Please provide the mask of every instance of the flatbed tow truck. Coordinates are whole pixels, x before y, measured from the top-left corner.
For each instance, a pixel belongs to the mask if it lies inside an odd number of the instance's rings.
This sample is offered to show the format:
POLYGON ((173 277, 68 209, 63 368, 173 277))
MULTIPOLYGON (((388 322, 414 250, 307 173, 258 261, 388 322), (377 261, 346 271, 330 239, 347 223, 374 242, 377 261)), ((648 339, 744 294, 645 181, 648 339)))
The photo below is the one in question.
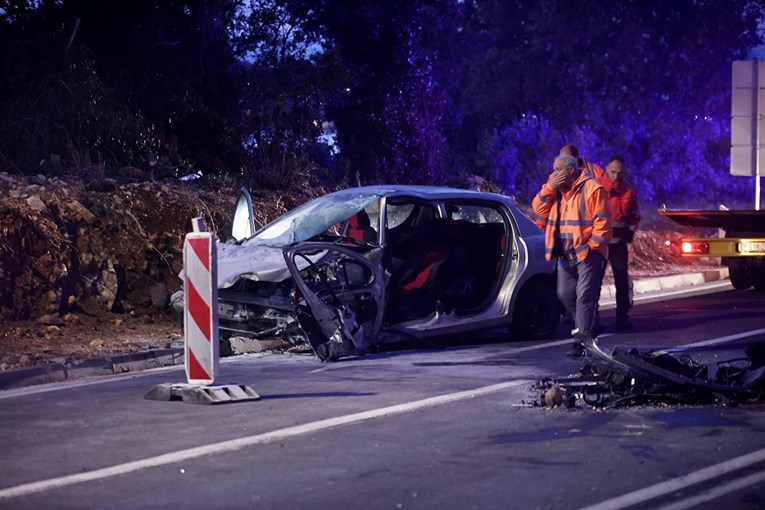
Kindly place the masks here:
POLYGON ((765 291, 765 210, 669 210, 664 208, 659 210, 660 215, 683 226, 701 228, 715 228, 724 231, 724 237, 694 238, 682 238, 679 242, 679 254, 684 257, 721 257, 721 264, 728 267, 730 280, 733 287, 740 290, 752 287, 758 291, 765 291))
POLYGON ((718 237, 681 239, 678 246, 669 246, 678 249, 682 257, 721 257, 722 265, 728 266, 731 284, 736 289, 746 289, 753 287, 758 291, 765 291, 765 211, 760 210, 760 177, 765 174, 765 62, 751 61, 733 61, 732 67, 731 112, 731 145, 730 174, 738 176, 753 176, 755 184, 755 208, 750 210, 731 210, 723 206, 718 210, 669 210, 662 206, 658 214, 683 226, 718 230, 718 237))

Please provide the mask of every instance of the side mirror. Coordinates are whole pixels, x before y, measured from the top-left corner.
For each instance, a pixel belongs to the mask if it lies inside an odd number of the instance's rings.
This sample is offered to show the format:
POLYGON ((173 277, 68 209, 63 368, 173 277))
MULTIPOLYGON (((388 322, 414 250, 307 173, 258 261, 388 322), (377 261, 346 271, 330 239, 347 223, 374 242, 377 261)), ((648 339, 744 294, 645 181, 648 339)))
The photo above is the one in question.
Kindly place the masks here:
POLYGON ((241 241, 250 237, 254 234, 255 230, 251 196, 245 187, 241 187, 235 208, 232 221, 232 238, 237 241, 241 241))

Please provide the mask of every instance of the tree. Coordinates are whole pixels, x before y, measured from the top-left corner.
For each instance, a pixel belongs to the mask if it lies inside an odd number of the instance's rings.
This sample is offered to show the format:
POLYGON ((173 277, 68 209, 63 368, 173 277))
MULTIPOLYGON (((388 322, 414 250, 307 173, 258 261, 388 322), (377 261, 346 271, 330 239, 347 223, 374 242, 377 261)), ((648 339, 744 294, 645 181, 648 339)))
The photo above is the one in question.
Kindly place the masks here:
POLYGON ((240 99, 239 129, 245 136, 245 144, 250 155, 249 172, 260 183, 281 186, 314 182, 317 176, 327 180, 337 178, 329 171, 338 165, 337 160, 330 155, 331 147, 320 140, 327 124, 324 106, 337 91, 343 70, 336 60, 336 55, 327 51, 323 43, 323 36, 311 27, 308 14, 290 11, 284 3, 271 0, 253 0, 245 4, 236 19, 233 31, 234 48, 241 63, 244 85, 240 99))
MULTIPOLYGON (((130 115, 143 121, 174 167, 185 166, 217 171, 224 167, 235 168, 240 165, 241 145, 237 135, 231 129, 231 118, 238 112, 236 62, 230 49, 227 28, 235 6, 231 0, 199 1, 177 1, 150 3, 121 0, 106 2, 91 0, 42 0, 35 9, 8 21, 9 26, 19 34, 28 34, 28 42, 39 36, 52 44, 53 50, 33 62, 19 62, 21 66, 36 68, 35 72, 68 65, 71 73, 80 73, 79 81, 94 80, 103 85, 103 94, 94 92, 88 100, 98 102, 100 97, 112 99, 114 113, 127 112, 115 116, 115 120, 130 115), (72 55, 86 55, 90 64, 71 65, 72 55)), ((126 158, 114 152, 106 163, 115 166, 138 163, 135 153, 126 158)), ((7 101, 13 103, 26 92, 16 86, 7 101)), ((6 50, 4 59, 18 62, 18 55, 6 50)), ((43 82, 51 86, 62 81, 49 76, 43 82)), ((86 107, 75 112, 87 117, 86 107)), ((6 79, 13 80, 7 72, 6 79)))
MULTIPOLYGON (((592 160, 605 162, 614 154, 623 154, 634 169, 633 176, 645 201, 673 203, 698 196, 698 203, 723 195, 731 198, 730 187, 740 191, 742 182, 734 183, 727 172, 725 139, 729 131, 730 61, 744 56, 757 40, 758 21, 762 18, 762 7, 756 2, 682 0, 677 2, 649 3, 628 0, 614 3, 594 2, 530 2, 512 17, 495 16, 500 7, 477 10, 492 42, 490 50, 475 60, 473 74, 484 75, 490 71, 510 77, 505 94, 465 95, 466 111, 503 112, 505 118, 478 131, 483 133, 513 125, 530 112, 547 120, 563 138, 580 146, 592 160), (500 35, 511 31, 516 34, 507 46, 500 35), (481 104, 469 104, 472 98, 479 98, 481 104)), ((520 161, 520 167, 505 170, 522 175, 534 175, 536 161, 520 161)), ((543 151, 547 142, 540 139, 536 147, 543 151)))
POLYGON ((95 177, 103 174, 104 167, 132 164, 153 147, 152 138, 142 118, 118 103, 98 75, 92 54, 87 47, 72 44, 72 32, 48 25, 38 12, 30 8, 14 10, 3 19, 0 40, 0 114, 4 120, 0 130, 0 168, 23 173, 44 172, 55 174, 65 173, 68 168, 78 166, 95 177))
POLYGON ((744 57, 756 45, 765 7, 755 0, 683 0, 648 3, 637 0, 562 2, 482 0, 204 0, 153 2, 78 0, 0 2, 0 112, 8 121, 0 129, 0 165, 20 169, 52 154, 113 168, 163 157, 173 172, 200 169, 208 173, 231 172, 268 185, 306 184, 313 179, 335 186, 358 182, 449 183, 464 171, 488 176, 524 201, 545 175, 560 144, 577 143, 588 158, 603 163, 617 152, 627 158, 643 201, 672 204, 695 197, 698 203, 743 197, 747 182, 727 175, 731 60, 744 57))
POLYGON ((337 136, 341 155, 347 158, 362 182, 382 182, 421 183, 442 182, 449 177, 450 150, 447 143, 447 128, 456 121, 452 107, 452 87, 459 73, 458 57, 461 11, 460 2, 367 0, 363 1, 336 0, 319 2, 292 0, 292 8, 315 19, 315 29, 325 35, 324 44, 327 49, 337 55, 345 70, 343 84, 326 107, 326 115, 337 127, 337 136))

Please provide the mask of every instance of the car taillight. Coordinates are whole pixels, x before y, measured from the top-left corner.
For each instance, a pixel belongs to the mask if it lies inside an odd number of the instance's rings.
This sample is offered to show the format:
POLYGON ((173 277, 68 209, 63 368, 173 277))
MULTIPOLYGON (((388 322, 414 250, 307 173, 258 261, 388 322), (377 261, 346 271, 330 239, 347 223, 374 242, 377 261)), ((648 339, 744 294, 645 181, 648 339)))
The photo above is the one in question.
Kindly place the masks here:
POLYGON ((684 254, 709 254, 709 243, 702 241, 683 241, 681 245, 681 252, 684 254))

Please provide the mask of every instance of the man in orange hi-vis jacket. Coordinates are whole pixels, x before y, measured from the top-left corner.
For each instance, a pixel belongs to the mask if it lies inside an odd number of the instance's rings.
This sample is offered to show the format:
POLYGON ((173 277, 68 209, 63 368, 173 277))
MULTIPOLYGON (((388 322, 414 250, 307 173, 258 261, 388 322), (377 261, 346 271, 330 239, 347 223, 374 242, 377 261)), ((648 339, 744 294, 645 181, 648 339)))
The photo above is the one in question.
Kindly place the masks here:
POLYGON ((593 331, 603 268, 608 256, 608 247, 612 234, 611 217, 607 192, 588 172, 583 172, 574 156, 560 154, 554 161, 553 172, 532 201, 533 218, 538 227, 545 231, 545 256, 547 260, 557 259, 557 295, 568 313, 575 319, 574 346, 568 355, 581 356, 584 352, 583 342, 595 336, 593 331))

